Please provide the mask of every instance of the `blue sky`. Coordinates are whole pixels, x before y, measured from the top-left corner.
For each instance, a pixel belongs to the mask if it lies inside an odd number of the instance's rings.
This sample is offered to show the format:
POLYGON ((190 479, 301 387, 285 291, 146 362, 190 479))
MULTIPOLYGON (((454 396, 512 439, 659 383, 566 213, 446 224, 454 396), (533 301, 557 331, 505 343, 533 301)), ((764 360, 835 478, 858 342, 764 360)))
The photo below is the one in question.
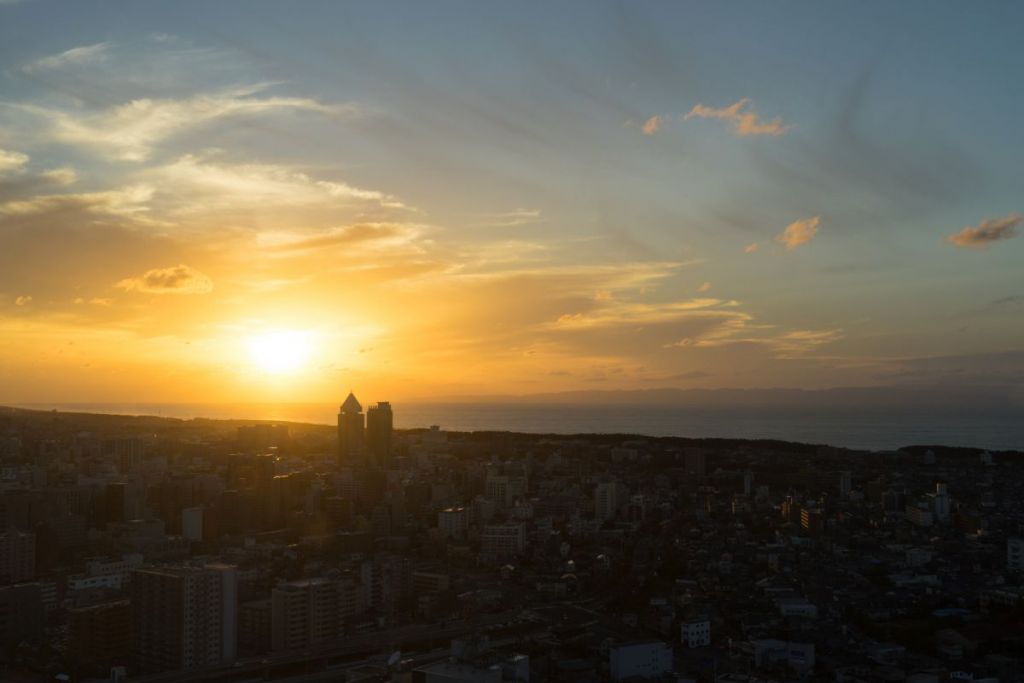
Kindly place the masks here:
MULTIPOLYGON (((8 354, 0 368, 16 396, 58 399, 71 390, 90 398, 136 396, 135 379, 190 366, 227 392, 282 391, 245 366, 215 367, 204 359, 233 357, 230 340, 268 329, 308 329, 321 342, 309 375, 288 390, 326 394, 340 380, 459 393, 663 386, 827 386, 903 383, 1019 383, 1024 375, 1024 290, 1019 233, 1023 49, 1019 48, 1020 3, 626 3, 48 2, 0 2, 0 236, 8 253, 0 281, 0 334, 38 349, 72 333, 86 335, 72 360, 36 350, 28 368, 8 354), (112 340, 130 350, 125 361, 102 351, 112 340)), ((187 389, 176 385, 167 395, 191 400, 187 389)))

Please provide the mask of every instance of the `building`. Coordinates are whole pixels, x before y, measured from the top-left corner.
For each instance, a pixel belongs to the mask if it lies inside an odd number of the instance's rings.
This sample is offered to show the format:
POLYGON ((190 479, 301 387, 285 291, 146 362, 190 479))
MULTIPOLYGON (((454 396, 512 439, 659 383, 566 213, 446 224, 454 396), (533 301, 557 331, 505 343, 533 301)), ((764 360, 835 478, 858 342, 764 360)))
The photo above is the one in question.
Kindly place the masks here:
POLYGON ((181 515, 182 536, 189 541, 201 541, 203 538, 203 508, 200 506, 183 509, 181 515))
POLYGON ((11 526, 7 531, 0 533, 0 585, 31 581, 35 575, 35 534, 22 532, 11 526))
POLYGON ((468 530, 469 522, 469 511, 464 507, 450 507, 442 510, 438 512, 438 528, 442 538, 464 539, 468 530))
POLYGON ((681 626, 681 642, 689 648, 695 648, 708 646, 711 642, 711 621, 706 617, 699 617, 684 621, 681 626))
POLYGON ((938 522, 944 522, 949 520, 951 509, 951 500, 948 491, 948 484, 941 482, 937 482, 935 493, 929 495, 931 510, 934 516, 934 520, 938 522))
POLYGON ((601 482, 595 488, 594 498, 595 512, 595 518, 599 523, 603 523, 616 517, 619 500, 619 486, 617 482, 601 482))
POLYGON ((852 492, 852 475, 850 471, 840 471, 839 490, 839 495, 842 500, 847 500, 852 492))
POLYGON ((814 508, 801 508, 800 515, 801 527, 810 535, 815 535, 821 533, 825 527, 825 522, 824 515, 820 509, 814 508))
POLYGON ((503 468, 492 467, 488 469, 485 481, 485 497, 503 507, 509 506, 516 500, 526 495, 528 488, 528 479, 525 473, 521 471, 507 470, 503 471, 503 468))
POLYGON ((275 651, 292 651, 332 641, 341 637, 345 618, 355 615, 357 608, 356 587, 352 581, 319 577, 283 583, 274 588, 271 595, 271 648, 275 651))
POLYGON ((248 655, 261 654, 269 651, 271 647, 272 617, 271 599, 261 599, 242 603, 239 607, 239 649, 241 653, 248 655))
POLYGON ((1007 568, 1012 571, 1024 571, 1024 538, 1016 537, 1011 537, 1007 539, 1007 568))
POLYGON ((8 644, 23 641, 36 642, 42 638, 44 626, 43 616, 44 612, 42 589, 39 583, 28 583, 12 586, 0 587, 0 643, 8 644))
POLYGON ((68 610, 68 656, 77 672, 95 675, 109 673, 111 666, 126 665, 131 655, 132 639, 132 629, 131 606, 129 600, 117 600, 83 607, 73 607, 68 610))
POLYGON ((484 526, 481 536, 481 553, 491 557, 509 557, 521 554, 525 547, 525 529, 523 524, 490 524, 484 526))
POLYGON ((411 575, 412 590, 416 595, 436 593, 440 593, 446 591, 450 588, 450 576, 445 573, 422 571, 414 571, 411 575))
POLYGON ((340 464, 348 465, 356 458, 362 455, 364 447, 365 435, 365 429, 364 416, 361 405, 351 391, 340 408, 338 416, 338 455, 340 464))
POLYGON ((389 402, 378 402, 376 406, 370 407, 366 413, 366 447, 372 463, 376 466, 382 468, 387 468, 390 462, 393 427, 393 412, 389 402))
POLYGON ((776 639, 762 639, 751 641, 755 666, 760 667, 775 664, 784 664, 791 668, 801 672, 812 670, 815 664, 815 648, 813 643, 805 643, 789 642, 776 639))
POLYGON ((917 505, 908 504, 905 511, 906 519, 911 523, 917 526, 924 527, 931 527, 934 521, 934 515, 928 508, 917 505))
POLYGON ((612 647, 609 651, 609 669, 611 681, 616 682, 631 678, 659 678, 672 670, 673 657, 671 648, 663 642, 656 641, 627 644, 612 647))
POLYGON ((132 572, 131 595, 135 639, 134 652, 137 665, 146 672, 196 668, 233 661, 237 651, 237 568, 229 565, 209 565, 205 567, 178 567, 139 569, 132 572))

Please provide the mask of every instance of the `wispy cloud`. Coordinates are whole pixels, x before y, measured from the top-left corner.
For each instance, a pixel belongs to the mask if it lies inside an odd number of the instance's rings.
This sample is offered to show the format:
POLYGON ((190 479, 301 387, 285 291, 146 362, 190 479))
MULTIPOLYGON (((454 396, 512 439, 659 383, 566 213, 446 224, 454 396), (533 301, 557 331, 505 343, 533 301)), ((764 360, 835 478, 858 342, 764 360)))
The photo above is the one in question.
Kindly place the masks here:
POLYGON ((792 128, 792 124, 784 124, 780 116, 768 121, 762 120, 752 107, 747 108, 752 104, 750 98, 744 98, 727 107, 715 108, 700 104, 695 105, 683 118, 689 120, 694 118, 723 120, 729 123, 734 132, 740 136, 780 136, 792 128))
POLYGON ((76 47, 57 54, 45 57, 29 63, 22 67, 22 72, 33 73, 53 69, 57 69, 79 64, 101 61, 107 57, 109 43, 103 42, 90 45, 76 47))
POLYGON ((492 227, 510 227, 541 222, 543 220, 541 211, 537 209, 517 208, 510 211, 488 214, 485 217, 485 225, 492 227))
POLYGON ((378 223, 362 223, 339 228, 311 236, 307 234, 301 235, 286 235, 264 234, 260 236, 260 242, 269 250, 285 253, 294 253, 340 246, 350 247, 361 244, 391 245, 410 242, 420 233, 415 227, 405 225, 378 223))
POLYGON ((1001 218, 986 219, 976 226, 967 226, 960 231, 947 237, 946 241, 958 247, 969 248, 984 248, 993 242, 1010 239, 1017 236, 1017 229, 1024 219, 1020 213, 1012 213, 1001 218))
POLYGON ((283 110, 300 110, 332 115, 353 113, 356 109, 349 105, 329 105, 310 98, 273 96, 257 97, 269 85, 261 84, 242 88, 237 88, 181 99, 138 99, 95 113, 76 113, 29 104, 17 105, 21 109, 50 121, 52 136, 58 141, 111 153, 115 158, 132 161, 142 161, 149 157, 156 145, 175 134, 221 119, 241 115, 259 114, 283 110))
POLYGON ((760 248, 760 244, 755 242, 749 244, 744 247, 744 253, 748 253, 746 254, 757 252, 760 248))
POLYGON ((31 303, 33 299, 33 297, 29 295, 21 295, 15 298, 15 305, 19 307, 23 307, 31 303))
POLYGON ((705 280, 697 289, 698 292, 703 293, 709 291, 712 287, 712 283, 705 280))
POLYGON ((203 294, 212 291, 213 283, 209 277, 191 267, 184 264, 180 264, 172 267, 151 269, 139 276, 123 279, 116 283, 115 287, 131 292, 135 292, 155 294, 203 294))
POLYGON ((820 216, 815 216, 810 218, 798 220, 788 225, 782 233, 775 238, 775 241, 785 246, 787 250, 793 250, 810 242, 817 234, 819 230, 820 220, 820 216))
POLYGON ((0 173, 11 170, 18 169, 25 165, 29 160, 29 156, 19 152, 0 149, 0 173))

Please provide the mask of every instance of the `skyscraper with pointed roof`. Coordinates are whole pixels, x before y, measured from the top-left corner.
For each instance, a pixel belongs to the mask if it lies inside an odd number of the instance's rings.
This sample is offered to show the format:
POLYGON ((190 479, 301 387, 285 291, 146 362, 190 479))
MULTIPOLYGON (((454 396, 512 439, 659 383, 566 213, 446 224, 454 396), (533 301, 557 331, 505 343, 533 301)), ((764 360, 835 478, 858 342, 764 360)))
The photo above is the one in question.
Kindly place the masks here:
POLYGON ((355 458, 362 454, 365 435, 365 420, 361 405, 351 391, 340 408, 338 416, 338 451, 339 463, 343 465, 350 465, 355 458))

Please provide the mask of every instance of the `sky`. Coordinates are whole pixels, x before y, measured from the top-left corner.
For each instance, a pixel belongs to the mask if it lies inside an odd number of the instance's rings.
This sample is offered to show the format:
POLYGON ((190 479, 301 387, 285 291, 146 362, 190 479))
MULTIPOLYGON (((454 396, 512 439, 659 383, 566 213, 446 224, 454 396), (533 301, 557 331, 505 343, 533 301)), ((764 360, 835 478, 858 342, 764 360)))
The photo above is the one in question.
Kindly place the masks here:
POLYGON ((1023 385, 1024 381, 1024 175, 1019 171, 1024 141, 1020 3, 602 2, 188 2, 0 0, 0 401, 330 401, 349 391, 395 400, 597 389, 1023 385))

